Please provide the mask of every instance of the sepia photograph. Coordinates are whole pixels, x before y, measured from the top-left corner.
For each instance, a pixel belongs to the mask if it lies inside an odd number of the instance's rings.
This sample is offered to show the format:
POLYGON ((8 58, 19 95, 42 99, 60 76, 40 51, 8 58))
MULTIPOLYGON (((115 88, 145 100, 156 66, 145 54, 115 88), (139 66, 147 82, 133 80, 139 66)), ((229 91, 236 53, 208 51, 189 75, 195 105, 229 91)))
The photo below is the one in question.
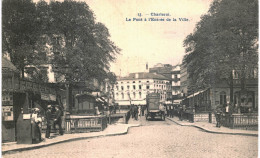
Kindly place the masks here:
POLYGON ((1 72, 2 98, 1 152, 3 158, 76 158, 80 157, 93 158, 237 158, 258 158, 258 101, 259 5, 258 0, 65 0, 1 0, 1 36, 2 68, 1 72))

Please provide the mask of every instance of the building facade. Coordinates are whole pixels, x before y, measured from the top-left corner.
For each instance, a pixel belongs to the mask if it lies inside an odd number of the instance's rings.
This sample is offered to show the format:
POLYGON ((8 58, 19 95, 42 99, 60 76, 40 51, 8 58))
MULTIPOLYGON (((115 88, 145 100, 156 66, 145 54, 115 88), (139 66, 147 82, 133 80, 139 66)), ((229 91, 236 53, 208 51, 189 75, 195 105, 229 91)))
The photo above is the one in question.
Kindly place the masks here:
POLYGON ((160 93, 160 97, 161 97, 160 101, 164 104, 167 99, 167 92, 171 91, 171 87, 170 82, 166 77, 159 74, 153 73, 140 72, 138 73, 130 73, 128 77, 118 78, 116 83, 114 86, 114 94, 115 102, 119 104, 117 105, 123 106, 127 106, 132 104, 137 105, 146 105, 146 95, 150 93, 160 93))
MULTIPOLYGON (((195 108, 196 112, 206 111, 210 111, 216 109, 220 104, 223 108, 231 102, 230 89, 230 85, 224 79, 207 88, 203 90, 198 90, 192 93, 187 88, 191 86, 189 80, 187 70, 187 66, 184 62, 181 66, 181 79, 180 77, 181 84, 181 91, 183 95, 183 104, 189 107, 195 108)), ((233 108, 233 113, 239 113, 258 112, 258 70, 259 69, 255 68, 250 75, 246 76, 245 81, 245 89, 241 91, 240 72, 237 70, 233 70, 233 108)))
POLYGON ((169 79, 171 86, 171 92, 170 90, 167 94, 167 100, 172 102, 173 101, 180 98, 181 94, 180 85, 180 65, 177 65, 173 66, 169 64, 164 64, 158 63, 160 64, 157 64, 152 68, 149 69, 149 72, 152 73, 156 73, 164 76, 169 79))
POLYGON ((172 90, 172 96, 173 100, 179 99, 181 96, 181 92, 180 85, 181 87, 180 78, 180 65, 176 65, 176 67, 175 65, 171 72, 171 76, 172 84, 171 82, 172 90))

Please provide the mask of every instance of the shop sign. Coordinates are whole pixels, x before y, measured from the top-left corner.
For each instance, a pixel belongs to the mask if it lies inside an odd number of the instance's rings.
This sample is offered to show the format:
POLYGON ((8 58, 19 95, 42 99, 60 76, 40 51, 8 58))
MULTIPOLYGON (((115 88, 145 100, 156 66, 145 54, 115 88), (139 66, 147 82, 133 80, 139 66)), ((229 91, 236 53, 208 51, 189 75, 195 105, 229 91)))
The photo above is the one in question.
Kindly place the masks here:
POLYGON ((14 120, 13 113, 13 106, 2 106, 2 110, 3 120, 6 121, 13 121, 14 120))

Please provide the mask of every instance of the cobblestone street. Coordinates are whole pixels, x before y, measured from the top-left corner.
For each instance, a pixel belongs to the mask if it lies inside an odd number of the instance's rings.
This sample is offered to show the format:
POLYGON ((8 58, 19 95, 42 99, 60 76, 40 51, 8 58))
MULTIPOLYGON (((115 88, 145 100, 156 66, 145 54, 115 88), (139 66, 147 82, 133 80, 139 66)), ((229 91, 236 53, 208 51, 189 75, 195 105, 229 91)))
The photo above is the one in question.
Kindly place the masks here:
MULTIPOLYGON (((125 158, 130 157, 222 157, 257 157, 257 137, 219 134, 213 134, 204 132, 192 127, 186 127, 177 125, 169 120, 163 121, 158 120, 152 121, 146 121, 144 117, 140 120, 143 126, 131 128, 126 135, 98 138, 76 141, 51 146, 39 149, 4 155, 4 157, 72 157, 111 157, 125 158)), ((130 120, 132 123, 137 121, 130 120)))

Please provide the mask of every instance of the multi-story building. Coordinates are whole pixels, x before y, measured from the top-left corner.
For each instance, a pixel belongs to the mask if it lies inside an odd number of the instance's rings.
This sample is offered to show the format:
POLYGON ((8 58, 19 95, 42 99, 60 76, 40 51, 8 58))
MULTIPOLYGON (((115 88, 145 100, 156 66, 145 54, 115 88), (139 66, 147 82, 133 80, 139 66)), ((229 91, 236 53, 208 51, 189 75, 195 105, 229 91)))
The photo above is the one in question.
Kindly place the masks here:
POLYGON ((177 66, 174 66, 171 72, 172 77, 171 75, 172 84, 171 82, 172 88, 172 96, 173 100, 179 99, 181 97, 180 93, 181 95, 180 85, 181 87, 180 78, 180 65, 175 65, 177 66))
POLYGON ((171 87, 169 79, 162 75, 154 73, 138 72, 140 73, 131 73, 126 77, 118 78, 116 83, 114 87, 114 92, 115 102, 122 106, 123 105, 132 105, 130 104, 139 105, 146 105, 146 95, 149 93, 160 93, 160 97, 161 97, 160 101, 164 103, 167 99, 167 91, 171 91, 171 87))
POLYGON ((180 65, 177 65, 173 66, 169 64, 164 64, 158 63, 160 64, 157 64, 152 68, 149 69, 149 72, 152 73, 156 73, 164 76, 169 79, 171 86, 171 92, 170 90, 167 94, 167 99, 168 101, 172 101, 180 98, 181 91, 180 90, 180 65))

